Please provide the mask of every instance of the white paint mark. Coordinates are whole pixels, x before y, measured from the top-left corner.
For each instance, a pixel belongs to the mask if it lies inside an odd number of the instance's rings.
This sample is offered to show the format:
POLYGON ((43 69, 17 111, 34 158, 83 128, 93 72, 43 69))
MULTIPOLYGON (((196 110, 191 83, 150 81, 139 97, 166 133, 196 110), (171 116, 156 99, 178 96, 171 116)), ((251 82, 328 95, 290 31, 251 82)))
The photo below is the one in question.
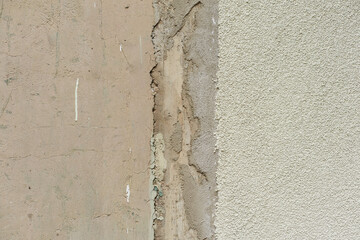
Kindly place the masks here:
POLYGON ((78 119, 78 103, 77 101, 78 95, 77 91, 78 93, 79 78, 77 78, 75 92, 75 121, 79 120, 78 119))
POLYGON ((126 188, 126 190, 127 202, 129 202, 130 198, 130 190, 129 183, 126 188))
POLYGON ((214 17, 212 17, 212 21, 213 25, 216 25, 216 22, 214 17))
POLYGON ((122 44, 120 44, 120 48, 119 46, 120 49, 120 52, 122 52, 122 44))
POLYGON ((94 2, 94 8, 96 8, 96 2, 94 2))
POLYGON ((128 227, 126 230, 126 231, 128 235, 128 227))
POLYGON ((142 51, 143 53, 142 48, 142 38, 140 35, 139 40, 140 51, 140 55, 141 65, 143 62, 143 58, 142 53, 143 55, 142 51))

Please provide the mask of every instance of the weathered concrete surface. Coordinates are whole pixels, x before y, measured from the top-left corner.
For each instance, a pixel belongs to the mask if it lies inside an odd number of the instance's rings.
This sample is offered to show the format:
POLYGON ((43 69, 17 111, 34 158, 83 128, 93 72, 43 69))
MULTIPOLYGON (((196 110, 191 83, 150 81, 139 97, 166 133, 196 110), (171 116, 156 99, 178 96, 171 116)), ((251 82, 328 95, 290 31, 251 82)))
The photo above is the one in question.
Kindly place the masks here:
POLYGON ((0 239, 95 239, 151 239, 152 222, 150 217, 149 184, 150 139, 152 132, 152 98, 150 88, 151 79, 149 73, 153 65, 150 59, 153 48, 150 36, 154 17, 151 0, 136 1, 98 0, 89 1, 79 0, 54 0, 50 1, 32 0, 0 0, 0 202, 0 239), (75 121, 75 89, 78 78, 78 122, 75 121), (130 197, 126 192, 129 185, 130 197))
POLYGON ((356 0, 344 1, 331 0, 327 1, 231 1, 219 0, 219 50, 220 54, 218 79, 217 116, 219 123, 217 133, 217 145, 219 149, 218 183, 219 197, 216 214, 217 239, 358 239, 360 235, 360 110, 360 2, 356 0))
POLYGON ((214 239, 213 212, 216 198, 215 179, 216 162, 214 130, 215 126, 214 113, 215 81, 217 66, 217 0, 191 1, 184 1, 180 0, 166 1, 154 1, 156 23, 153 32, 153 39, 157 66, 152 71, 153 82, 152 86, 155 92, 154 121, 154 183, 156 191, 155 195, 155 218, 154 223, 156 239, 214 239))

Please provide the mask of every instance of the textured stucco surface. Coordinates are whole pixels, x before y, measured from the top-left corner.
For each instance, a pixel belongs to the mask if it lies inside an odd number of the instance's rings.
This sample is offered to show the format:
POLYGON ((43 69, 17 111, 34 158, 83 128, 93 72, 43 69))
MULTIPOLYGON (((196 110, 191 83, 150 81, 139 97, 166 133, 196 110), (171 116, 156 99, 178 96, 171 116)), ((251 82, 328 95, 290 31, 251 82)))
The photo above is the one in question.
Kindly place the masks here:
POLYGON ((220 0, 219 7, 219 61, 217 105, 217 118, 219 122, 217 133, 217 146, 219 150, 218 184, 219 196, 216 213, 216 229, 218 239, 359 239, 360 233, 360 83, 359 75, 360 63, 360 1, 348 1, 257 1, 220 0))

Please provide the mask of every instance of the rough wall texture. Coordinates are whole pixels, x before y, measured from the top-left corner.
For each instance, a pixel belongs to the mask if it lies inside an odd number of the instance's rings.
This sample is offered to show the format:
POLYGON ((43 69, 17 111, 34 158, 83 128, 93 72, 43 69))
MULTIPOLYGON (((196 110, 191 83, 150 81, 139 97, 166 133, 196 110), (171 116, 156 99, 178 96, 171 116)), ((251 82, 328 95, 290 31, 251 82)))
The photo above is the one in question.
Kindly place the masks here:
POLYGON ((0 240, 33 239, 39 240, 60 239, 150 239, 152 231, 149 200, 149 180, 150 140, 152 132, 152 99, 150 87, 151 79, 149 72, 154 64, 149 58, 153 51, 151 36, 153 18, 152 0, 135 1, 101 0, 86 1, 82 0, 0 0, 0 196, 0 240), (77 98, 77 121, 75 121, 75 102, 77 98))
POLYGON ((217 145, 219 149, 218 185, 219 193, 216 215, 217 239, 358 239, 360 235, 360 100, 360 2, 355 0, 347 1, 230 1, 220 0, 219 7, 219 90, 217 96, 217 118, 219 122, 217 133, 217 145))
POLYGON ((153 82, 152 86, 155 94, 154 119, 154 136, 153 143, 154 159, 152 168, 154 175, 155 218, 154 222, 155 234, 156 239, 214 239, 213 215, 214 203, 216 198, 215 185, 216 156, 214 152, 215 146, 215 138, 213 134, 215 126, 214 114, 215 80, 217 67, 217 0, 189 1, 178 0, 168 1, 154 1, 156 23, 153 30, 153 39, 157 64, 152 71, 153 82))

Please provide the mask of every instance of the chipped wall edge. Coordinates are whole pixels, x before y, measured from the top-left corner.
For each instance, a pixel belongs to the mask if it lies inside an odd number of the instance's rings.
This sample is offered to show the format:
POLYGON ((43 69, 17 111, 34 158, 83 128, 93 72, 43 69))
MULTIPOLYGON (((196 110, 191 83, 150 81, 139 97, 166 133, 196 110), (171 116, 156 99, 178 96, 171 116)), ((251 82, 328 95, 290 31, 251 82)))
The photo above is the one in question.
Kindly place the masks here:
POLYGON ((217 198, 216 187, 216 178, 217 154, 215 150, 215 143, 214 130, 216 125, 215 118, 215 101, 217 61, 217 0, 190 1, 186 2, 178 0, 169 1, 159 0, 154 0, 155 22, 152 33, 155 57, 155 65, 150 73, 152 80, 151 87, 154 98, 154 105, 153 109, 154 119, 153 137, 151 141, 152 152, 151 169, 152 176, 150 180, 154 235, 154 239, 215 239, 214 216, 215 203, 217 198))

